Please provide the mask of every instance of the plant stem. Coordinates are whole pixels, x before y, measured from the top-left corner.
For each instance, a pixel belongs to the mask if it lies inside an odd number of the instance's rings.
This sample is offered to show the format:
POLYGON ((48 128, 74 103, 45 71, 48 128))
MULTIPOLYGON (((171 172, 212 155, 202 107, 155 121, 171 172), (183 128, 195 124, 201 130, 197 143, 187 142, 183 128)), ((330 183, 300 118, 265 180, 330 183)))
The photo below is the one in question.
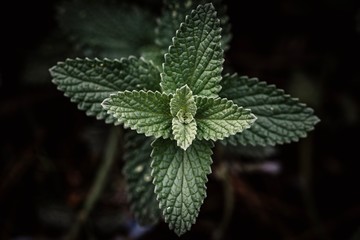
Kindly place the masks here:
POLYGON ((219 168, 220 168, 219 172, 218 172, 220 180, 221 179, 224 191, 224 208, 223 215, 218 227, 214 232, 213 235, 213 239, 215 240, 219 240, 224 238, 224 234, 226 233, 228 225, 229 225, 231 218, 234 206, 234 190, 232 185, 230 173, 229 174, 228 168, 225 163, 222 163, 219 168))
POLYGON ((99 198, 104 188, 107 178, 109 172, 114 161, 119 137, 119 131, 113 127, 110 131, 107 141, 106 148, 104 154, 103 162, 98 171, 96 177, 90 190, 88 197, 85 202, 83 208, 79 211, 75 222, 69 232, 64 239, 67 240, 72 240, 76 239, 83 225, 86 221, 93 208, 95 204, 99 198))

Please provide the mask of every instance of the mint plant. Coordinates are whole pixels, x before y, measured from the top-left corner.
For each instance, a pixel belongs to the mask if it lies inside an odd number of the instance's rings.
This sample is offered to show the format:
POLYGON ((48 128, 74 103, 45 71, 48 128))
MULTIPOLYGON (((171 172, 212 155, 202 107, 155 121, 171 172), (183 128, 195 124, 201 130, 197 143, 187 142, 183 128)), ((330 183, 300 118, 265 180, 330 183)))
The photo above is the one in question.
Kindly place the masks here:
POLYGON ((192 1, 167 1, 164 14, 158 23, 156 43, 158 52, 145 52, 141 58, 134 57, 115 59, 68 59, 64 62, 60 62, 50 70, 54 82, 60 90, 89 115, 136 131, 139 135, 127 132, 124 174, 127 180, 131 206, 141 224, 153 224, 162 217, 179 236, 188 231, 195 222, 206 194, 207 175, 211 173, 212 149, 217 141, 222 144, 263 146, 281 144, 296 141, 307 134, 319 120, 313 113, 312 109, 273 86, 247 77, 241 77, 236 74, 222 74, 224 61, 222 48, 228 48, 229 34, 227 30, 222 38, 222 25, 227 24, 226 16, 218 16, 213 4, 198 0, 199 5, 190 12, 192 1), (159 56, 164 53, 164 62, 159 65, 159 56), (170 46, 166 52, 163 47, 167 42, 170 46), (175 26, 178 30, 172 39, 168 36, 175 33, 175 26))

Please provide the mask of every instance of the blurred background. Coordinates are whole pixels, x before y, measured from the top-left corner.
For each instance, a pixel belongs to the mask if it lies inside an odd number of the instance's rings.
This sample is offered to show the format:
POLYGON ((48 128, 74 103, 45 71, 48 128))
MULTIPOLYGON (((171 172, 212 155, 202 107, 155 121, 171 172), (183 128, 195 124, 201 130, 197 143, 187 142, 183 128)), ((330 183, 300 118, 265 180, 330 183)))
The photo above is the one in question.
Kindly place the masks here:
MULTIPOLYGON (((306 240, 310 239, 351 240, 360 239, 360 221, 359 126, 360 40, 360 12, 357 0, 316 0, 232 1, 226 0, 233 34, 229 50, 225 54, 226 62, 235 72, 275 84, 314 109, 321 121, 307 137, 298 142, 272 148, 241 149, 241 157, 234 151, 214 158, 213 173, 209 176, 208 193, 196 224, 181 239, 267 239, 306 240)), ((0 239, 61 239, 75 233, 75 239, 178 239, 163 221, 153 226, 139 227, 128 205, 123 174, 122 141, 118 142, 114 163, 107 174, 101 193, 94 197, 94 204, 84 213, 84 202, 93 195, 94 181, 101 166, 105 149, 112 127, 85 115, 52 84, 48 69, 59 61, 76 57, 118 58, 129 55, 138 56, 145 44, 153 41, 156 19, 161 13, 161 1, 118 1, 73 2, 54 0, 50 1, 3 2, 1 19, 0 127, 0 239), (119 27, 116 31, 103 23, 112 22, 119 27)))

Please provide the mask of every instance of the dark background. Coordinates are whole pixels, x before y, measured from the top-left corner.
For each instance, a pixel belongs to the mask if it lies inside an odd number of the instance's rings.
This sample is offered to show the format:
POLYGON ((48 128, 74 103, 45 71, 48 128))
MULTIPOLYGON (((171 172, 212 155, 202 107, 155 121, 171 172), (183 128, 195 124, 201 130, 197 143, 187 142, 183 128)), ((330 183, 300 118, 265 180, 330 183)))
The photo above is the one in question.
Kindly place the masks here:
MULTIPOLYGON (((208 194, 197 221, 190 232, 184 235, 184 239, 212 239, 214 230, 223 222, 226 230, 220 239, 328 239, 351 240, 360 239, 359 156, 359 103, 358 99, 360 78, 359 54, 360 12, 356 1, 345 0, 313 1, 308 0, 246 1, 228 1, 227 5, 233 32, 230 51, 225 54, 226 60, 237 72, 275 84, 314 108, 321 121, 305 140, 277 147, 272 155, 253 162, 245 158, 241 169, 230 174, 225 183, 231 185, 234 201, 231 210, 232 214, 228 223, 221 221, 227 205, 224 184, 217 173, 224 166, 223 159, 214 159, 213 174, 209 176, 208 194), (270 162, 280 169, 279 173, 259 168, 270 162)), ((0 239, 59 239, 68 233, 76 215, 87 195, 100 164, 104 143, 110 127, 102 122, 88 117, 58 91, 52 83, 47 69, 68 57, 77 56, 72 42, 61 32, 56 19, 56 6, 62 1, 22 2, 13 1, 2 6, 0 100, 0 239)), ((130 239, 134 228, 131 214, 128 209, 121 168, 123 164, 120 152, 117 160, 108 177, 109 182, 80 234, 78 239, 130 239)), ((177 239, 163 222, 149 229, 140 239, 177 239)), ((159 3, 152 3, 150 7, 155 13, 159 12, 159 3)), ((134 1, 143 5, 147 1, 134 1)))

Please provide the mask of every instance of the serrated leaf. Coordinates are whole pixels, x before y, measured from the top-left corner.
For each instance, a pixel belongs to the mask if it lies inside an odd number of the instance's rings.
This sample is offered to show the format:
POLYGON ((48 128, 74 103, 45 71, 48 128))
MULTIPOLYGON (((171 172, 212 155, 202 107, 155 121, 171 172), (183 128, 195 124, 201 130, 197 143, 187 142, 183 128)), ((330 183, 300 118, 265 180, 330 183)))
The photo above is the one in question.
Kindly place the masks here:
POLYGON ((176 117, 180 110, 184 113, 188 113, 194 116, 196 112, 197 107, 196 106, 194 98, 190 89, 187 85, 184 86, 176 90, 176 92, 170 102, 170 108, 171 114, 175 117, 176 117))
POLYGON ((139 133, 143 133, 147 136, 153 136, 156 138, 160 137, 167 138, 171 137, 171 125, 172 117, 170 113, 170 96, 156 91, 157 92, 147 91, 148 92, 142 91, 129 91, 119 92, 115 94, 111 94, 109 98, 105 99, 102 104, 103 108, 110 114, 117 119, 117 123, 124 123, 124 127, 129 127, 133 130, 135 130, 139 133))
POLYGON ((131 131, 125 135, 125 151, 124 156, 125 164, 123 170, 127 184, 127 188, 128 196, 131 207, 131 209, 140 225, 151 225, 157 223, 161 217, 161 212, 158 206, 158 202, 156 199, 156 195, 154 191, 155 186, 152 182, 151 170, 150 166, 151 160, 150 154, 152 149, 151 146, 152 138, 148 138, 142 135, 139 135, 131 131))
POLYGON ((232 101, 222 98, 216 98, 196 97, 195 100, 198 108, 197 113, 195 117, 197 124, 197 138, 200 139, 211 140, 215 141, 235 134, 244 130, 248 128, 253 124, 256 119, 255 115, 252 114, 249 109, 245 109, 236 105, 232 101))
POLYGON ((252 127, 240 134, 237 134, 226 139, 224 143, 251 145, 260 145, 262 146, 288 143, 292 141, 298 141, 298 139, 307 135, 307 132, 312 130, 315 124, 320 120, 313 114, 313 110, 302 103, 296 98, 292 98, 282 90, 277 88, 273 85, 268 85, 264 82, 259 82, 257 78, 240 77, 235 74, 224 76, 223 88, 219 95, 231 99, 237 104, 249 108, 258 118, 252 127))
MULTIPOLYGON (((158 20, 158 25, 156 29, 156 40, 155 42, 163 51, 164 54, 172 43, 172 38, 175 34, 181 23, 185 20, 185 16, 190 14, 191 10, 196 8, 198 5, 202 5, 210 1, 205 0, 188 0, 184 1, 172 0, 164 0, 164 8, 162 12, 162 16, 158 20)), ((227 11, 226 6, 221 0, 214 0, 212 2, 217 10, 221 22, 222 34, 222 38, 221 40, 223 49, 226 50, 229 48, 229 43, 231 39, 231 29, 228 16, 226 12, 227 11)))
POLYGON ((174 230, 176 234, 180 236, 191 228, 191 225, 195 223, 197 217, 201 206, 206 196, 206 188, 207 176, 211 171, 210 166, 212 162, 211 155, 212 153, 211 148, 213 144, 210 142, 195 140, 189 148, 185 151, 179 148, 174 141, 161 139, 157 139, 152 145, 153 149, 152 155, 153 161, 151 165, 152 169, 152 175, 154 179, 155 190, 159 204, 165 218, 165 222, 169 223, 169 228, 174 230))
POLYGON ((62 30, 79 46, 84 49, 85 56, 99 56, 111 58, 118 58, 130 55, 139 55, 143 47, 153 44, 153 39, 155 38, 154 29, 156 25, 153 14, 147 10, 134 5, 130 6, 126 4, 111 3, 107 2, 105 3, 97 1, 68 1, 61 4, 58 8, 57 19, 62 30))
POLYGON ((193 141, 196 137, 197 128, 196 123, 194 120, 188 123, 181 122, 178 118, 173 118, 172 123, 172 131, 174 138, 177 142, 177 146, 178 146, 184 150, 185 150, 191 145, 193 141))
POLYGON ((212 4, 200 5, 187 16, 184 23, 182 23, 173 40, 173 45, 169 47, 169 53, 165 54, 164 72, 161 75, 161 85, 163 92, 171 94, 181 87, 187 84, 192 91, 194 95, 216 96, 221 88, 220 84, 223 59, 223 51, 221 48, 221 35, 220 20, 216 18, 216 12, 212 4))
POLYGON ((177 90, 170 102, 170 111, 173 117, 172 122, 172 131, 174 139, 177 141, 177 145, 181 148, 185 150, 189 147, 196 136, 196 123, 194 119, 195 114, 197 109, 194 98, 191 89, 186 85, 177 90))
POLYGON ((159 71, 154 66, 143 59, 133 57, 126 59, 116 60, 82 59, 78 58, 74 60, 68 59, 64 62, 60 62, 49 70, 53 78, 53 83, 57 85, 59 90, 63 91, 66 97, 70 97, 72 102, 78 103, 78 109, 86 111, 87 116, 96 116, 97 119, 104 119, 108 123, 112 123, 116 120, 112 116, 108 115, 105 110, 101 107, 101 102, 111 94, 120 91, 142 89, 146 89, 157 90, 159 85, 160 79, 159 71))

